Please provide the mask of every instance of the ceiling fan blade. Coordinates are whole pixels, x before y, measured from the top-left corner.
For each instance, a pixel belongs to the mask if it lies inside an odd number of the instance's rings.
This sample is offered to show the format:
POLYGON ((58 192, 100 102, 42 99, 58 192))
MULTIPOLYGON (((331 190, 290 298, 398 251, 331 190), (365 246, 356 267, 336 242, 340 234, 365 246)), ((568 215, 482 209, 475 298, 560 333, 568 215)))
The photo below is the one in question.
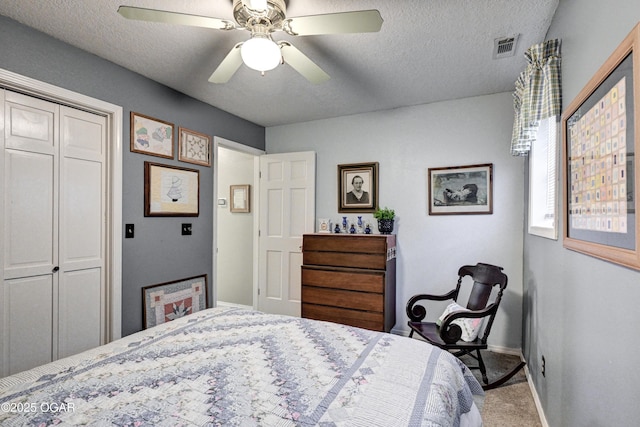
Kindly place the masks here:
POLYGON ((309 35, 332 34, 354 33, 377 32, 381 29, 383 20, 378 10, 365 10, 363 11, 357 11, 327 14, 298 17, 287 19, 284 23, 283 30, 292 35, 309 35))
POLYGON ((287 42, 280 42, 282 56, 285 63, 289 64, 293 68, 312 83, 317 84, 322 83, 330 79, 330 76, 299 50, 287 42))
POLYGON ((129 19, 165 23, 209 28, 223 30, 231 30, 237 28, 235 24, 231 21, 217 18, 166 11, 126 6, 120 6, 117 11, 124 17, 129 19))
POLYGON ((240 51, 240 47, 244 44, 241 42, 234 46, 210 77, 208 81, 212 83, 226 83, 233 75, 243 63, 240 51))

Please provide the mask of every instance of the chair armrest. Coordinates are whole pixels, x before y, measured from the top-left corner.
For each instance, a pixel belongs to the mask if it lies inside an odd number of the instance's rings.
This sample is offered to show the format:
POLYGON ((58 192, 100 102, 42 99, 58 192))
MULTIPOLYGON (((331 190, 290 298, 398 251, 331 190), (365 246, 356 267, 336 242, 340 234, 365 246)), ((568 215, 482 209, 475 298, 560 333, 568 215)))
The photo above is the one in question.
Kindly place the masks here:
POLYGON ((407 303, 406 307, 406 311, 407 315, 411 321, 418 322, 423 320, 426 316, 426 308, 421 305, 417 305, 416 303, 423 300, 439 301, 454 300, 456 299, 458 290, 454 289, 443 295, 419 294, 411 297, 407 303))
POLYGON ((494 302, 481 310, 464 310, 454 311, 450 313, 444 318, 440 328, 440 336, 445 343, 452 344, 460 340, 462 333, 462 329, 456 324, 451 323, 457 319, 463 318, 481 318, 493 316, 499 307, 494 302))

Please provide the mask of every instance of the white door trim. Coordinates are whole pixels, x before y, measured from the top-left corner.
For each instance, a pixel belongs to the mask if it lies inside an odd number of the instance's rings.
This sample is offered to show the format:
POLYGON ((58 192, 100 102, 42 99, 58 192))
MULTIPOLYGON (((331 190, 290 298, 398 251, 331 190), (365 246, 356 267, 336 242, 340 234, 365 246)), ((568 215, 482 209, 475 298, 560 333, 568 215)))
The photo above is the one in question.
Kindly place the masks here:
POLYGON ((109 342, 121 337, 122 323, 122 172, 123 145, 122 136, 122 107, 94 98, 14 73, 0 68, 0 86, 5 88, 96 113, 107 117, 108 138, 107 143, 107 156, 109 168, 107 172, 108 192, 107 197, 109 220, 108 218, 107 255, 108 263, 106 272, 107 276, 108 298, 107 304, 109 308, 107 338, 109 342))
MULTIPOLYGON (((219 146, 255 156, 254 163, 254 178, 252 196, 256 201, 259 194, 259 156, 264 155, 265 151, 220 137, 214 135, 213 142, 213 165, 214 169, 213 178, 213 242, 212 279, 211 277, 213 300, 214 307, 217 300, 217 249, 218 243, 217 239, 218 185, 218 173, 219 169, 218 160, 218 148, 219 146)), ((258 259, 259 249, 258 245, 259 241, 259 237, 257 231, 259 228, 259 203, 251 203, 254 217, 253 226, 255 231, 253 244, 254 250, 253 257, 254 261, 253 266, 253 309, 257 309, 258 271, 258 259)))

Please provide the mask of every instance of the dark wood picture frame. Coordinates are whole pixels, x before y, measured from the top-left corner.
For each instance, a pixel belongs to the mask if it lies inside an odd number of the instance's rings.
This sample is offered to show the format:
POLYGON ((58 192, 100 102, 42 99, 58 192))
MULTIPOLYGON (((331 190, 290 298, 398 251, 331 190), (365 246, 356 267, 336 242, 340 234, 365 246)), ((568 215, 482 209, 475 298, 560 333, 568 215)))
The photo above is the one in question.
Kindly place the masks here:
POLYGON ((130 151, 155 156, 172 159, 174 158, 174 124, 169 122, 131 111, 130 116, 130 151))
POLYGON ((428 168, 428 211, 429 215, 493 214, 493 164, 481 164, 461 166, 428 168))
POLYGON ((189 314, 209 308, 207 274, 183 279, 142 287, 143 319, 143 323, 144 329, 164 323, 189 314))
POLYGON ((183 217, 192 216, 199 217, 199 170, 179 167, 170 165, 148 162, 144 162, 144 217, 160 216, 183 217))
POLYGON ((563 247, 634 269, 640 269, 640 242, 638 233, 640 221, 636 214, 639 186, 639 175, 636 169, 635 155, 640 149, 640 134, 637 130, 640 120, 640 109, 638 105, 640 98, 640 23, 633 29, 595 74, 562 114, 562 160, 565 195, 563 206, 564 228, 563 247))
POLYGON ((338 177, 338 212, 345 213, 374 213, 378 206, 378 162, 372 162, 369 163, 342 164, 337 167, 338 177), (362 192, 357 194, 358 187, 362 192))

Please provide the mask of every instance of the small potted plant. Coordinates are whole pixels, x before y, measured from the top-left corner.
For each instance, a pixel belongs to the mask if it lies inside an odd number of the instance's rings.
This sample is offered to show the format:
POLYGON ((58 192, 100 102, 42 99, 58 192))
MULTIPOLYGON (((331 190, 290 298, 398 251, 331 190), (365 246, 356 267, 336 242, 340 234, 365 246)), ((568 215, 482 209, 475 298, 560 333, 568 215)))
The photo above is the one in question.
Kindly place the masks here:
POLYGON ((395 211, 386 207, 382 209, 377 208, 373 215, 378 221, 378 229, 381 234, 390 234, 393 230, 394 225, 395 211))

